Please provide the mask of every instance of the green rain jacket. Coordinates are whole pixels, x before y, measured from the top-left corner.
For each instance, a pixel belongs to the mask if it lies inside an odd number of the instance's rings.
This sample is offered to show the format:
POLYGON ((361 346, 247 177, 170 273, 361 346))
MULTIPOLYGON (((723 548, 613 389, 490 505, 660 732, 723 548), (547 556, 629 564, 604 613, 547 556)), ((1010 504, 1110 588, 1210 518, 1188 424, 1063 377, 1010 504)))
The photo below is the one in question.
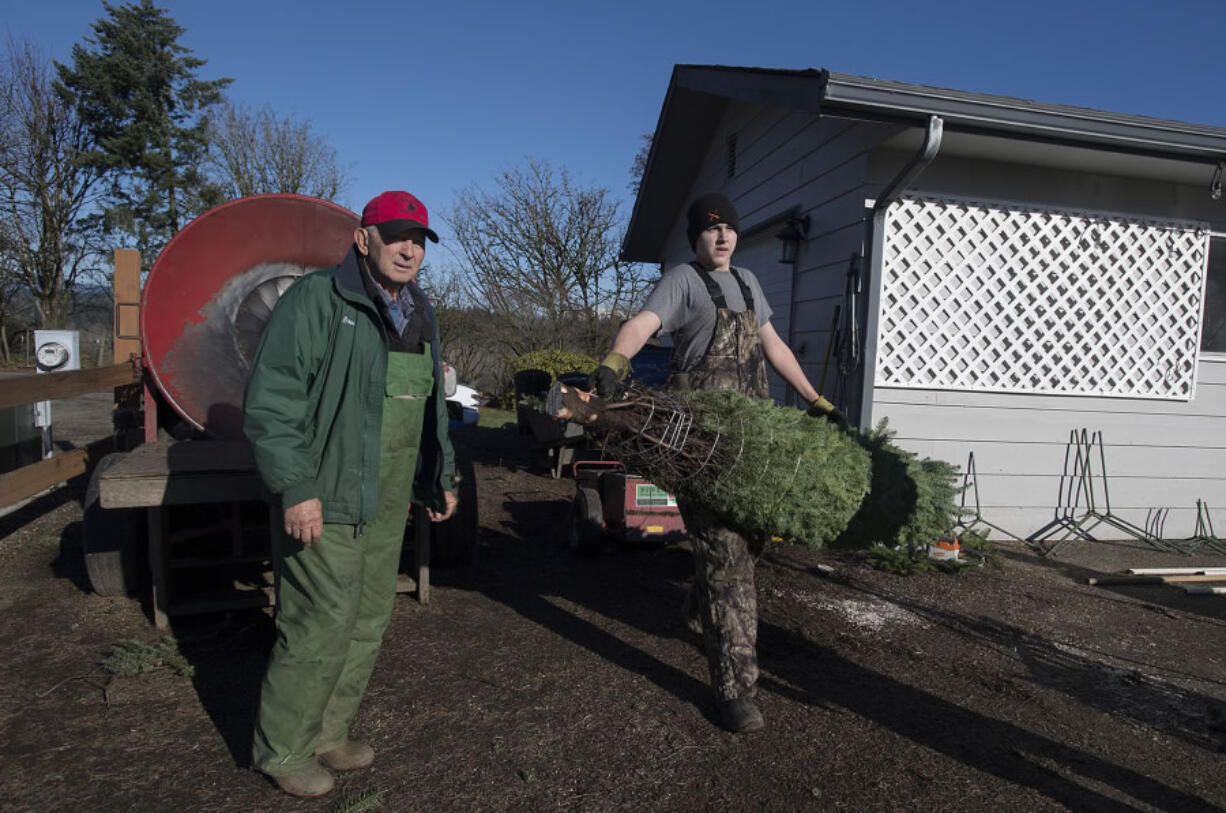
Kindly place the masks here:
MULTIPOLYGON (((339 266, 305 274, 288 289, 278 303, 262 337, 247 385, 244 404, 244 431, 253 448, 256 464, 265 485, 288 507, 313 498, 321 499, 324 522, 357 525, 371 521, 377 511, 382 412, 389 352, 385 323, 364 288, 356 249, 352 249, 339 266)), ((445 510, 443 492, 453 488, 454 458, 449 436, 438 328, 433 309, 427 304, 435 385, 423 424, 413 500, 438 511, 445 510)))

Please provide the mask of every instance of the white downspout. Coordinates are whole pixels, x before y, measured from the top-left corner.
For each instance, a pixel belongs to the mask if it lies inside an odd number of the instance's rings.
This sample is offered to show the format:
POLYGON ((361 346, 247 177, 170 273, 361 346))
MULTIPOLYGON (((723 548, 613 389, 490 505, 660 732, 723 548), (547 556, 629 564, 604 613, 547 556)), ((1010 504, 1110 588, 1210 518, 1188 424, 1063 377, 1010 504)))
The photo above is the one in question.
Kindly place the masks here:
POLYGON ((861 401, 859 419, 859 426, 867 430, 873 426, 876 357, 877 353, 881 294, 883 282, 883 256, 885 218, 888 207, 912 184, 937 155, 941 145, 943 133, 943 119, 933 114, 929 119, 923 142, 919 150, 886 187, 874 203, 867 222, 869 260, 867 267, 870 283, 868 292, 861 401))

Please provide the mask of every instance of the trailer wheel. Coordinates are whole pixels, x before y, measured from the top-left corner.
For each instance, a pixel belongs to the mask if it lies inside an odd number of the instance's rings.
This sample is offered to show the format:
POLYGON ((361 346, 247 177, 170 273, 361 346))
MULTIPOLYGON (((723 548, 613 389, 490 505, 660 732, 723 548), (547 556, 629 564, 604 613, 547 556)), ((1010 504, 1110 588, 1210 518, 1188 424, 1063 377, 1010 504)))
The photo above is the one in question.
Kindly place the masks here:
POLYGON ((571 551, 577 553, 593 553, 599 551, 603 544, 603 510, 599 494, 594 488, 579 487, 572 503, 572 511, 569 529, 569 546, 571 551))
POLYGON ((113 596, 136 592, 143 586, 144 576, 147 572, 147 529, 143 510, 136 508, 104 509, 99 502, 99 488, 102 475, 124 457, 124 453, 112 453, 101 459, 92 473, 85 495, 82 540, 86 570, 91 586, 96 593, 103 596, 113 596))
POLYGON ((431 541, 430 556, 431 564, 441 567, 469 564, 472 560, 478 535, 479 522, 476 479, 472 461, 467 459, 456 459, 458 485, 456 493, 458 500, 455 514, 443 523, 431 523, 431 541))

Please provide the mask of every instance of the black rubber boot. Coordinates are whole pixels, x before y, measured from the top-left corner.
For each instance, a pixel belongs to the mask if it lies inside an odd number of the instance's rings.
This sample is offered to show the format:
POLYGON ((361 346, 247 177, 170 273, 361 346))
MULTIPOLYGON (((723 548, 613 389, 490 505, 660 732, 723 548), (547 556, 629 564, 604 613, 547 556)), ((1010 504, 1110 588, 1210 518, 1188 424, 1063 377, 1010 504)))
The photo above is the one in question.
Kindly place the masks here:
POLYGON ((722 725, 728 730, 734 733, 749 733, 762 730, 765 726, 763 717, 750 695, 745 695, 732 700, 716 703, 719 709, 722 725))

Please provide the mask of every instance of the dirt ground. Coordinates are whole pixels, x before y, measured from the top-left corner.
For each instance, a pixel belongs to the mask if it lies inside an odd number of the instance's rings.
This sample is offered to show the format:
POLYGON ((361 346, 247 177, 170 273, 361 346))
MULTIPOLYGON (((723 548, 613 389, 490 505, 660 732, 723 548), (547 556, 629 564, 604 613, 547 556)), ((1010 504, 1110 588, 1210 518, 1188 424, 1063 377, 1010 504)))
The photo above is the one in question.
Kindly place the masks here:
POLYGON ((1226 556, 1162 554, 1139 543, 1070 543, 1055 558, 1041 558, 1020 544, 1002 545, 1002 566, 958 575, 897 576, 869 569, 854 558, 776 545, 758 565, 761 676, 758 698, 769 727, 746 738, 717 727, 700 644, 679 613, 691 566, 684 544, 576 558, 566 551, 564 532, 573 482, 549 478, 544 461, 512 430, 469 428, 457 432, 457 445, 476 460, 482 529, 473 566, 436 571, 431 605, 401 596, 355 733, 371 742, 379 755, 372 769, 342 776, 333 796, 311 801, 291 800, 249 768, 249 745, 258 686, 273 633, 268 613, 252 610, 186 618, 174 623, 179 649, 196 670, 190 678, 167 670, 113 679, 99 667, 111 644, 124 639, 157 640, 146 599, 102 598, 89 590, 80 552, 82 482, 71 483, 0 520, 0 811, 333 811, 347 797, 384 789, 384 811, 504 810, 1218 810, 1226 807, 1226 596, 1191 597, 1173 586, 1088 587, 1084 577, 1134 566, 1226 565, 1226 556))

